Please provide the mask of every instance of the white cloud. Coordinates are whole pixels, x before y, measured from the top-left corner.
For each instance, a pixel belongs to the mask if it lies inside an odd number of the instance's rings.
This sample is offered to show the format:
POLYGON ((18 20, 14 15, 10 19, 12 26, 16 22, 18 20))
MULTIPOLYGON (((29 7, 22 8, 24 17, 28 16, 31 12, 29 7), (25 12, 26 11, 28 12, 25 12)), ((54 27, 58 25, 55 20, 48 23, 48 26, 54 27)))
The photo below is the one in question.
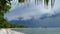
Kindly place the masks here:
POLYGON ((34 6, 34 4, 35 3, 31 2, 31 5, 28 7, 24 5, 21 6, 20 4, 18 7, 18 3, 15 3, 18 1, 12 2, 12 8, 11 12, 6 14, 5 16, 10 20, 16 19, 20 17, 23 17, 24 21, 26 19, 30 19, 31 17, 38 18, 43 17, 41 16, 46 14, 48 16, 54 15, 56 13, 60 13, 59 11, 60 7, 60 3, 59 5, 60 1, 59 3, 60 0, 56 0, 55 3, 54 7, 52 11, 51 10, 49 7, 48 10, 44 8, 42 7, 44 6, 38 5, 39 6, 34 6))

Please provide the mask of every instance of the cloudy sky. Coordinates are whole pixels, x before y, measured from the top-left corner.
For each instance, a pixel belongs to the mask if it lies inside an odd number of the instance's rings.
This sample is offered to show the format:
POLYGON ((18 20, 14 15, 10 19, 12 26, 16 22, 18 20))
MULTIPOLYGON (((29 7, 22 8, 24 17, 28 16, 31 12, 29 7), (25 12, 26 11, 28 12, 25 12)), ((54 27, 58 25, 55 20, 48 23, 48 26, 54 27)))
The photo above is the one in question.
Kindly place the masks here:
MULTIPOLYGON (((23 4, 18 3, 18 1, 16 0, 14 2, 14 0, 10 3, 12 3, 12 7, 9 13, 8 11, 5 15, 6 18, 7 16, 8 20, 12 20, 16 19, 16 20, 21 17, 23 18, 23 20, 31 19, 33 17, 36 19, 42 18, 46 16, 48 19, 45 20, 51 20, 49 19, 53 20, 54 19, 60 20, 59 18, 60 18, 59 14, 60 12, 59 8, 60 10, 60 3, 59 5, 60 1, 60 0, 55 0, 55 3, 53 8, 52 10, 49 6, 48 9, 44 8, 43 6, 43 2, 42 2, 37 5, 34 4, 34 0, 30 0, 32 1, 29 3, 29 5, 21 3, 23 4), (49 18, 50 17, 52 17, 52 16, 57 16, 56 17, 55 19, 54 17, 53 18, 49 18)), ((50 7, 50 4, 49 5, 50 7)))

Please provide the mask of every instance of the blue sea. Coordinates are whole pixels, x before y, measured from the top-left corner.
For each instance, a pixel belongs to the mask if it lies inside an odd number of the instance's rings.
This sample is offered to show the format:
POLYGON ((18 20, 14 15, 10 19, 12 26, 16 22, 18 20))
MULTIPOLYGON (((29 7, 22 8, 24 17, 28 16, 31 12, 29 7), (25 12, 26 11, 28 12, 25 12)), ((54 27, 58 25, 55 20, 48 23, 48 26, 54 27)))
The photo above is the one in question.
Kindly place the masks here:
POLYGON ((21 28, 17 29, 11 29, 18 32, 21 32, 27 34, 60 34, 60 28, 21 28))

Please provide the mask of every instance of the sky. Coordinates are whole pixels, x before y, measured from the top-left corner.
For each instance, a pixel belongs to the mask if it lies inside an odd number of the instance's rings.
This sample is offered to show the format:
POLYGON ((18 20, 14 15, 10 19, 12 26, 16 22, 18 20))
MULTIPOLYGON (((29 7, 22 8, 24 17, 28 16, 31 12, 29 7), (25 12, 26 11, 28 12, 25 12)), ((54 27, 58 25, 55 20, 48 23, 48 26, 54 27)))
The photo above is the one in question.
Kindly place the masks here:
MULTIPOLYGON (((18 2, 17 0, 13 1, 15 0, 11 1, 12 6, 11 4, 12 8, 11 8, 9 13, 8 11, 5 15, 5 17, 9 20, 15 20, 13 19, 18 20, 18 18, 22 17, 23 19, 22 20, 32 19, 30 18, 34 17, 36 19, 42 18, 46 16, 47 17, 49 18, 47 19, 45 20, 50 20, 51 19, 51 20, 55 19, 60 20, 59 17, 60 19, 59 13, 60 15, 60 3, 59 5, 60 1, 60 0, 55 0, 55 3, 53 8, 52 10, 49 6, 48 9, 44 8, 43 5, 43 3, 42 5, 43 1, 42 3, 38 5, 36 6, 35 7, 34 0, 31 0, 30 4, 27 6, 28 5, 21 3, 23 4, 19 3, 18 2), (55 14, 56 18, 51 18, 48 17, 54 16, 55 14)), ((44 19, 43 21, 45 21, 44 19)), ((50 4, 49 5, 50 7, 50 4)))

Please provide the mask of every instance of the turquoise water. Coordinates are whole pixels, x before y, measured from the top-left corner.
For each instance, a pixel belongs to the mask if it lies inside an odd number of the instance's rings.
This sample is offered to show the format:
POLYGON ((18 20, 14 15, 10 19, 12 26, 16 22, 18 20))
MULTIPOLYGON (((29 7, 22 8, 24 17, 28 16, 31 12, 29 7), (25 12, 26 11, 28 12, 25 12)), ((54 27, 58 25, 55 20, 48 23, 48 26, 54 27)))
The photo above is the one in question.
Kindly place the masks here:
POLYGON ((18 32, 21 32, 27 34, 60 34, 60 28, 23 28, 19 29, 12 29, 18 32))

